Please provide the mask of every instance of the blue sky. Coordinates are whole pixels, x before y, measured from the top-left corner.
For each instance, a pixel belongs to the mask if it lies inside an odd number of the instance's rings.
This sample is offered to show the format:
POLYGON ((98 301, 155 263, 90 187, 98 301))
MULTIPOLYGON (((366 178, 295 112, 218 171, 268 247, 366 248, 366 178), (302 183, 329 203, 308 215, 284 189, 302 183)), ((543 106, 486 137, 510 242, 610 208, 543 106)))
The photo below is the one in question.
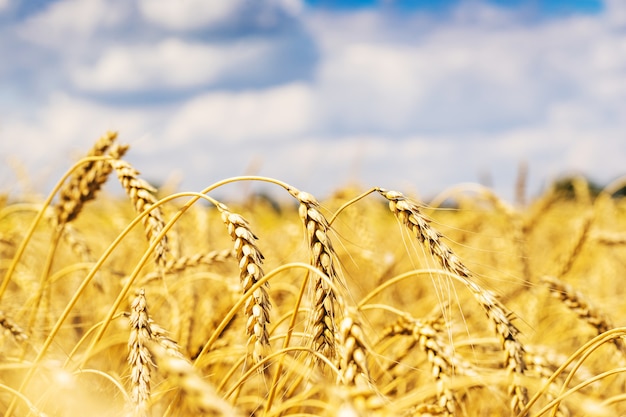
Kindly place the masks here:
MULTIPOLYGON (((382 7, 395 8, 407 11, 448 11, 459 5, 464 0, 338 0, 306 0, 305 4, 310 7, 315 8, 322 7, 327 9, 344 10, 351 10, 369 8, 378 8, 382 7)), ((603 10, 603 2, 598 0, 486 0, 486 4, 509 9, 531 9, 541 14, 560 15, 575 13, 597 13, 603 10)))
POLYGON ((519 163, 528 163, 530 192, 537 194, 545 184, 564 174, 582 173, 603 184, 626 172, 626 2, 619 0, 511 0, 374 1, 284 0, 76 0, 36 1, 0 0, 0 123, 0 186, 17 194, 23 166, 38 192, 47 192, 57 178, 107 129, 120 131, 120 139, 132 146, 127 158, 155 184, 178 179, 180 189, 199 190, 223 178, 249 173, 275 177, 322 197, 351 182, 394 188, 426 199, 454 184, 487 180, 503 198, 511 198, 519 163))

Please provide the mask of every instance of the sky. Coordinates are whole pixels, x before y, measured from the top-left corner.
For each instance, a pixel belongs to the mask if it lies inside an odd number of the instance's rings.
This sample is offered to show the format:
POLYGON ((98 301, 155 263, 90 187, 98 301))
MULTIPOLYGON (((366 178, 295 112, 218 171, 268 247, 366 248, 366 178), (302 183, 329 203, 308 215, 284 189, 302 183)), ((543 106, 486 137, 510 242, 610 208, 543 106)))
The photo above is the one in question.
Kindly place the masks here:
MULTIPOLYGON (((347 185, 380 186, 427 199, 458 183, 479 182, 493 187, 500 196, 511 201, 521 163, 528 166, 528 192, 533 197, 560 176, 581 174, 603 185, 626 173, 626 2, 621 0, 348 0, 342 1, 320 0, 0 0, 0 189, 15 194, 26 188, 46 195, 61 176, 107 130, 119 131, 119 141, 132 145, 126 157, 150 182, 176 184, 180 191, 198 191, 218 181, 243 174, 271 176, 322 198, 347 185)), ((242 188, 230 187, 225 195, 238 195, 242 188)), ((262 192, 266 187, 256 184, 250 188, 262 192)))

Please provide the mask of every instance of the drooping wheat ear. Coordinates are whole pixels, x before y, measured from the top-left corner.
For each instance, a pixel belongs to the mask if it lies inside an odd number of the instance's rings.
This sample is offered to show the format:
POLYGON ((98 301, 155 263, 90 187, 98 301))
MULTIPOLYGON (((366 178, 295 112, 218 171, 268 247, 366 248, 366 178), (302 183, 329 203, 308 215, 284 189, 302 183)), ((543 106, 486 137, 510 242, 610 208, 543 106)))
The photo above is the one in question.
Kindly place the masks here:
MULTIPOLYGON (((59 192, 59 200, 55 207, 57 224, 62 225, 73 220, 80 212, 85 202, 94 198, 96 193, 106 181, 111 171, 110 165, 105 161, 92 161, 84 164, 75 170, 68 182, 66 182, 59 192)), ((102 156, 107 153, 114 158, 120 158, 127 150, 129 146, 115 144, 117 133, 108 131, 105 135, 100 137, 86 156, 102 156)))
POLYGON ((589 231, 590 231, 594 216, 592 211, 590 211, 583 217, 581 225, 573 245, 561 260, 556 270, 556 277, 562 277, 570 271, 575 261, 578 257, 585 243, 588 239, 590 235, 589 231))
POLYGON ((180 347, 176 341, 168 336, 168 332, 149 318, 148 325, 150 330, 151 340, 156 341, 165 351, 169 356, 178 357, 184 357, 180 351, 180 347))
POLYGON ((421 212, 418 205, 405 197, 402 193, 380 189, 376 190, 389 201, 389 208, 400 221, 426 246, 433 257, 437 259, 444 269, 456 275, 462 281, 485 311, 488 318, 494 323, 496 331, 499 336, 506 356, 505 361, 506 368, 512 375, 512 381, 509 387, 509 393, 512 397, 512 409, 516 413, 522 410, 527 402, 527 391, 516 376, 520 376, 524 374, 526 367, 524 359, 524 349, 522 343, 518 340, 519 330, 510 320, 515 315, 497 300, 492 292, 483 288, 474 282, 471 272, 442 240, 442 235, 430 226, 429 221, 421 212))
POLYGON ((85 262, 90 262, 93 260, 90 249, 86 241, 80 234, 72 225, 73 224, 69 223, 65 224, 62 236, 64 240, 70 247, 73 252, 77 255, 85 262))
POLYGON ((167 382, 184 393, 186 402, 197 412, 202 413, 202 415, 236 417, 242 416, 242 414, 217 394, 215 389, 198 371, 183 355, 174 353, 169 349, 157 340, 152 340, 147 345, 150 352, 155 360, 158 372, 164 374, 167 378, 167 382))
POLYGON ((25 342, 28 338, 27 334, 24 331, 11 317, 7 316, 4 312, 0 310, 0 327, 1 327, 9 332, 17 342, 25 342))
MULTIPOLYGON (((299 202, 299 215, 306 229, 310 251, 310 264, 319 269, 330 278, 333 283, 342 284, 342 281, 335 266, 336 256, 329 234, 330 226, 326 218, 321 214, 319 202, 311 194, 292 188, 288 190, 299 202)), ((334 361, 337 357, 335 336, 337 332, 337 326, 335 318, 336 305, 338 296, 332 286, 317 275, 314 285, 314 302, 312 320, 312 326, 313 346, 314 350, 321 353, 330 359, 334 361)))
MULTIPOLYGON (((148 215, 143 218, 143 223, 148 241, 152 244, 158 235, 163 229, 165 224, 160 207, 151 207, 158 201, 154 195, 156 191, 148 182, 139 177, 139 172, 132 167, 128 162, 120 159, 109 160, 109 162, 116 172, 119 180, 135 207, 138 214, 148 211, 148 215)), ((167 235, 163 237, 155 247, 155 256, 157 264, 162 267, 167 263, 168 247, 167 235)))
POLYGON ((171 259, 165 264, 164 271, 166 273, 175 273, 180 272, 188 268, 203 265, 211 265, 217 263, 221 263, 237 256, 235 251, 228 249, 226 250, 216 250, 206 253, 200 253, 188 256, 183 256, 176 259, 171 259))
POLYGON ((173 259, 168 259, 162 271, 152 272, 146 275, 142 280, 143 283, 162 278, 163 273, 166 274, 172 274, 181 272, 188 268, 196 267, 202 265, 208 266, 217 263, 225 262, 230 259, 236 257, 235 251, 228 249, 230 250, 217 250, 206 253, 201 253, 188 256, 184 256, 173 259))
MULTIPOLYGON (((258 239, 250 229, 248 222, 240 215, 232 212, 223 204, 219 203, 217 207, 221 214, 222 220, 226 224, 229 234, 234 242, 234 249, 238 262, 241 286, 244 294, 265 275, 262 267, 264 257, 255 242, 258 239)), ((267 327, 269 323, 271 306, 268 293, 269 284, 265 283, 264 285, 256 289, 252 295, 246 300, 244 311, 247 319, 246 328, 247 334, 254 343, 253 348, 253 358, 257 363, 261 361, 269 347, 269 335, 267 327)))
POLYGON ((142 288, 137 294, 131 305, 131 312, 129 320, 131 330, 128 345, 129 349, 128 362, 131 367, 131 394, 130 396, 134 406, 134 415, 140 417, 148 416, 149 412, 151 367, 155 366, 147 346, 153 335, 152 334, 145 295, 145 292, 142 288))
MULTIPOLYGON (((450 377, 457 371, 456 366, 461 362, 454 358, 454 355, 443 345, 439 339, 439 335, 442 331, 441 327, 441 319, 437 320, 423 321, 414 318, 408 315, 399 318, 397 322, 385 330, 385 334, 390 336, 395 334, 412 336, 417 343, 421 350, 425 352, 432 369, 432 374, 437 386, 438 396, 437 404, 440 408, 440 414, 447 415, 454 415, 456 407, 456 399, 450 387, 450 377)), ((463 369, 467 370, 466 375, 473 374, 471 367, 463 365, 463 369)))
MULTIPOLYGON (((543 276, 540 281, 549 289, 552 296, 560 300, 573 312, 582 320, 586 322, 595 328, 599 335, 614 328, 609 318, 602 312, 588 301, 582 293, 576 290, 570 285, 553 276, 543 276)), ((620 338, 616 338, 612 341, 622 353, 626 356, 626 345, 620 338)))

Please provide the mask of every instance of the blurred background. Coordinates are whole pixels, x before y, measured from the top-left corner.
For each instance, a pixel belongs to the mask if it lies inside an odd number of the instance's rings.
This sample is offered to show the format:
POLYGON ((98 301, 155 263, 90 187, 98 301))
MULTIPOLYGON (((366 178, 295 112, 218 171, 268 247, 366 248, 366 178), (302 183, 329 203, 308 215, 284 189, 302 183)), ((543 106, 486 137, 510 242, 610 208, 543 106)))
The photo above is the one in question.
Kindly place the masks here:
POLYGON ((559 176, 581 174, 602 185, 626 172, 626 2, 621 0, 439 0, 338 0, 0 0, 0 184, 3 191, 47 193, 60 176, 107 130, 118 130, 121 142, 132 145, 126 158, 153 184, 176 183, 179 190, 199 190, 219 180, 246 173, 275 177, 322 198, 349 184, 387 187, 427 199, 446 188, 462 182, 479 182, 493 187, 505 199, 512 200, 520 166, 527 165, 529 194, 536 195, 559 176))

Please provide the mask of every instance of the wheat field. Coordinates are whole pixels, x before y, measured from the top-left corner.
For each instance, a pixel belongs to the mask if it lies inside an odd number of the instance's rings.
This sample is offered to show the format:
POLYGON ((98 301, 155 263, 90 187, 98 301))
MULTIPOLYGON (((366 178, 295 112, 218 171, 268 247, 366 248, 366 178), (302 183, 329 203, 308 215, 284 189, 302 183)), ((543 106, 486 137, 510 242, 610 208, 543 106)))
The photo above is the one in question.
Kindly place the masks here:
POLYGON ((124 158, 130 147, 118 142, 117 133, 107 133, 70 169, 46 198, 3 194, 0 199, 0 407, 4 416, 495 416, 626 416, 626 364, 624 283, 626 279, 626 200, 617 193, 625 183, 617 181, 596 193, 582 177, 572 180, 570 188, 552 187, 527 204, 509 205, 487 188, 474 184, 459 185, 424 203, 375 183, 372 188, 342 187, 324 201, 279 179, 252 176, 224 179, 192 192, 166 192, 152 187, 124 158), (274 187, 277 199, 253 193, 235 202, 219 200, 222 189, 241 183, 274 187), (127 198, 105 193, 103 185, 117 181, 127 198))

